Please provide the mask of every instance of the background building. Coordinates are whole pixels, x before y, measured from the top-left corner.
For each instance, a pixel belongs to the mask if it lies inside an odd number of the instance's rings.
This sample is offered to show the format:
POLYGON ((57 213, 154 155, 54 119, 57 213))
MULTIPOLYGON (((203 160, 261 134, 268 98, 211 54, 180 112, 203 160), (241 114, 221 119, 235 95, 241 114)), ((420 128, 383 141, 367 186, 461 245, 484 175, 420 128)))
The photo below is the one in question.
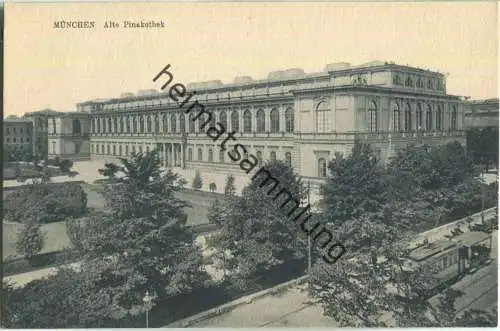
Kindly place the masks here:
POLYGON ((85 113, 71 112, 63 113, 52 114, 48 118, 48 154, 49 158, 53 158, 58 157, 62 159, 81 160, 86 160, 90 158, 89 139, 89 122, 90 124, 89 114, 85 113))
POLYGON ((22 155, 26 154, 32 154, 33 148, 33 123, 30 119, 11 117, 3 119, 3 123, 4 159, 5 162, 15 157, 16 154, 22 155))
POLYGON ((468 152, 473 158, 475 163, 484 166, 486 170, 493 168, 498 169, 499 151, 499 98, 493 99, 468 101, 465 110, 465 122, 467 138, 467 148, 468 152))
MULTIPOLYGON (((349 153, 356 138, 371 143, 384 162, 400 148, 412 143, 441 144, 456 140, 465 145, 464 124, 464 102, 460 97, 446 94, 446 77, 441 73, 385 62, 375 61, 358 66, 342 63, 329 64, 320 72, 308 74, 297 68, 272 72, 264 80, 254 80, 249 76, 237 77, 231 85, 215 81, 187 84, 188 91, 197 93, 192 101, 196 100, 212 113, 211 123, 221 122, 228 132, 235 131, 238 142, 228 141, 227 146, 231 149, 234 144, 239 143, 247 147, 247 151, 261 160, 280 159, 287 161, 303 176, 315 181, 325 176, 327 163, 337 152, 349 153)), ((81 111, 89 111, 91 115, 90 153, 92 158, 110 158, 158 148, 164 165, 227 173, 241 170, 220 147, 220 142, 215 142, 199 127, 204 120, 193 121, 195 110, 188 115, 168 95, 169 87, 160 93, 155 90, 140 91, 137 95, 127 93, 118 98, 83 102, 76 107, 81 111)), ((169 79, 165 74, 156 83, 161 86, 169 79)))

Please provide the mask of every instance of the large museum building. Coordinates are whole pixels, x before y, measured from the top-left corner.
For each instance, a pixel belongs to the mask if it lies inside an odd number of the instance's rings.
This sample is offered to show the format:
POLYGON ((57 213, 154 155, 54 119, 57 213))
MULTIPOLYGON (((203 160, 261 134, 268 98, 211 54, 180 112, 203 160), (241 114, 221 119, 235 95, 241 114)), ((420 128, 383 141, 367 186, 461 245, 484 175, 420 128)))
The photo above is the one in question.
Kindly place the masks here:
MULTIPOLYGON (((456 140, 465 145, 464 124, 464 99, 446 93, 446 77, 442 73, 385 62, 376 61, 356 66, 344 62, 327 65, 322 72, 308 73, 296 68, 271 72, 266 79, 255 80, 247 76, 236 77, 231 85, 216 81, 186 84, 187 90, 196 93, 193 98, 212 114, 211 123, 203 127, 204 115, 195 120, 196 112, 187 113, 168 95, 168 89, 141 91, 135 95, 128 93, 118 98, 87 101, 77 105, 78 111, 90 113, 90 153, 92 159, 104 159, 109 157, 126 156, 132 153, 158 149, 163 165, 227 173, 241 171, 238 163, 232 161, 221 147, 220 141, 214 141, 205 131, 217 121, 229 132, 234 130, 236 141, 230 139, 225 147, 231 149, 238 142, 261 161, 280 159, 290 163, 303 177, 318 180, 326 175, 328 162, 337 153, 349 153, 356 138, 370 143, 382 160, 386 160, 408 144, 442 144, 456 140)), ((158 80, 154 85, 159 87, 163 84, 158 80)))

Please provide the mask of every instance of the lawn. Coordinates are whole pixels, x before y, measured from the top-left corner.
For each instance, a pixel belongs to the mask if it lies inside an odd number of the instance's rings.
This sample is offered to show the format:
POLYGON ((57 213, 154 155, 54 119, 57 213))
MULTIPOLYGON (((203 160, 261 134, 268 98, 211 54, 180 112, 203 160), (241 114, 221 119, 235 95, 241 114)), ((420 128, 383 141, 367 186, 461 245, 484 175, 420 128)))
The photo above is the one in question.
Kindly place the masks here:
MULTIPOLYGON (((58 222, 56 223, 46 224, 42 225, 42 231, 45 232, 46 236, 44 247, 40 253, 59 251, 70 245, 69 239, 67 236, 64 222, 58 222)), ((3 223, 2 240, 2 260, 6 260, 10 257, 16 257, 16 250, 15 245, 17 238, 17 232, 23 225, 11 223, 3 223)))
MULTIPOLYGON (((185 211, 188 217, 188 225, 208 224, 207 216, 209 208, 215 199, 220 196, 219 194, 186 190, 175 193, 177 197, 192 204, 185 211)), ((41 253, 63 250, 62 249, 70 245, 66 232, 64 222, 59 222, 55 223, 42 225, 42 229, 46 234, 45 245, 41 253)), ((2 246, 2 258, 4 260, 11 255, 16 255, 15 245, 17 237, 17 232, 21 225, 10 223, 3 223, 2 246)), ((104 198, 100 192, 100 186, 93 184, 82 184, 83 189, 87 194, 87 206, 92 209, 101 210, 105 209, 104 198)), ((4 197, 9 193, 4 191, 3 195, 4 197)))

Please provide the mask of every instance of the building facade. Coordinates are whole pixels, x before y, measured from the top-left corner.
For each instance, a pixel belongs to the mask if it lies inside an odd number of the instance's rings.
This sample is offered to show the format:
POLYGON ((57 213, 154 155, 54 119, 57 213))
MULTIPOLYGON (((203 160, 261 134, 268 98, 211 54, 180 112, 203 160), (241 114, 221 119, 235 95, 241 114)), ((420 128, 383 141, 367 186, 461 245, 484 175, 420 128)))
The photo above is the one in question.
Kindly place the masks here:
MULTIPOLYGON (((376 61, 355 67, 347 63, 328 64, 322 72, 307 74, 300 68, 271 72, 265 80, 254 80, 249 76, 237 77, 232 84, 223 84, 219 81, 187 84, 187 90, 196 94, 192 99, 203 105, 211 114, 208 125, 203 125, 207 120, 193 112, 187 113, 168 95, 168 89, 159 92, 155 90, 142 91, 135 95, 128 93, 119 98, 84 102, 77 105, 78 111, 89 112, 91 117, 90 146, 91 157, 100 159, 128 155, 132 153, 158 149, 164 166, 192 168, 225 173, 241 171, 238 164, 232 161, 220 143, 207 136, 206 129, 218 122, 229 132, 234 131, 237 141, 229 141, 226 146, 230 150, 238 143, 246 146, 246 150, 261 161, 281 159, 292 165, 301 175, 314 181, 326 176, 328 162, 337 153, 349 153, 356 138, 370 143, 384 161, 410 143, 441 144, 456 140, 465 145, 464 126, 464 102, 460 97, 447 94, 445 76, 441 73, 385 62, 376 61)), ((164 75, 164 82, 156 81, 159 86, 169 79, 164 75)), ((170 70, 172 78, 176 74, 170 70)))
POLYGON ((498 129, 499 123, 499 98, 491 98, 493 99, 479 100, 468 101, 465 110, 465 125, 466 129, 479 128, 486 128, 497 127, 498 129))
POLYGON ((26 153, 31 154, 33 150, 33 122, 30 120, 22 118, 5 118, 3 121, 3 130, 4 152, 4 157, 8 157, 11 153, 14 153, 18 151, 22 154, 26 153))
POLYGON ((64 113, 60 113, 51 115, 48 118, 48 154, 49 158, 53 158, 58 157, 62 159, 81 160, 86 160, 90 158, 90 152, 89 125, 90 123, 89 114, 85 113, 75 112, 64 113))

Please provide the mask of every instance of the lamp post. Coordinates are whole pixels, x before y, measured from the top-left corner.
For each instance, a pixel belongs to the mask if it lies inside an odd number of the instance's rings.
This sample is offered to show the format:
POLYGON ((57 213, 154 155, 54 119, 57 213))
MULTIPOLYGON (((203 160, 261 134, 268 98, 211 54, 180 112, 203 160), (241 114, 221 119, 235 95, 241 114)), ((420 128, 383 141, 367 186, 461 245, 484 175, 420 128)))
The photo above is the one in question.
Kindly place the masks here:
POLYGON ((145 305, 146 311, 146 328, 150 327, 149 326, 149 311, 151 308, 153 297, 149 295, 149 291, 146 291, 144 296, 143 301, 145 305))

